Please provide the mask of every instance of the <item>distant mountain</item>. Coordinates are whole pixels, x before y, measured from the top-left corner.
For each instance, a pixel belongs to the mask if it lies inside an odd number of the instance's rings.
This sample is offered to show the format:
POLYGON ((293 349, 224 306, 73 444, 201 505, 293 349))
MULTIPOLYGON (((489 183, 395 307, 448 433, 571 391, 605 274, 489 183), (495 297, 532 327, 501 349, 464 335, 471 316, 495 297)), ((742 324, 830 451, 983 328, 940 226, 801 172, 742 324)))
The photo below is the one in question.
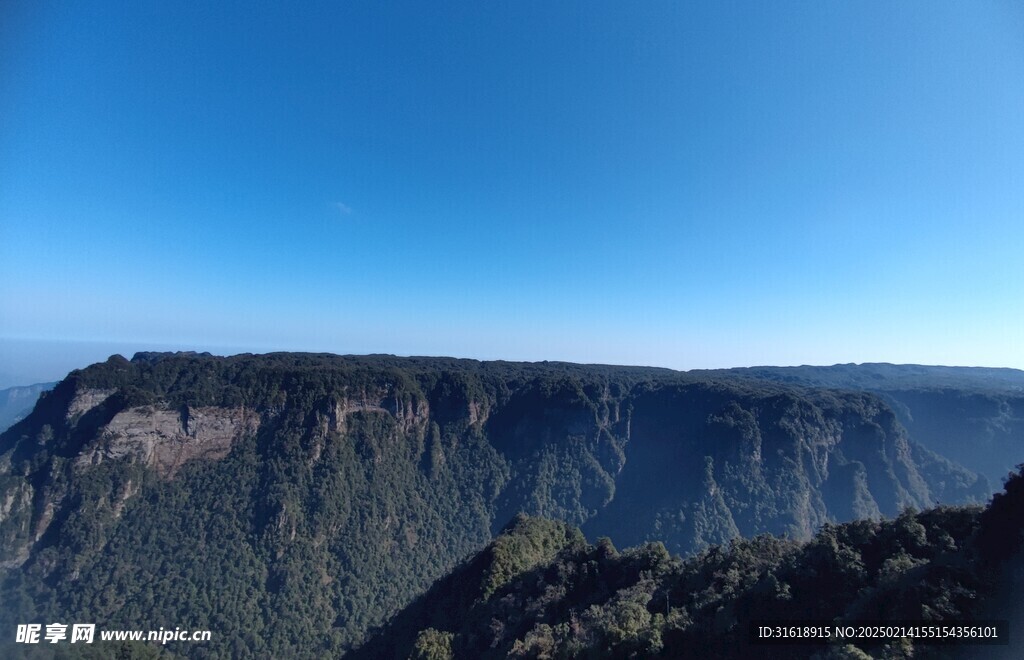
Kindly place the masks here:
POLYGON ((998 485, 1016 465, 1024 461, 1024 371, 1014 369, 880 364, 844 365, 826 367, 760 367, 699 372, 690 372, 711 377, 736 377, 806 386, 845 389, 875 393, 888 403, 913 440, 967 468, 985 475, 994 486, 998 485))
POLYGON ((4 431, 30 413, 41 393, 51 389, 57 384, 52 382, 23 386, 16 386, 0 390, 0 432, 4 431))
POLYGON ((1010 391, 1024 393, 1024 371, 1007 368, 930 366, 924 365, 898 365, 886 363, 865 363, 822 366, 775 367, 769 366, 715 370, 694 370, 692 374, 712 375, 735 374, 757 379, 825 387, 868 390, 949 389, 995 391, 999 392, 1010 391))
POLYGON ((397 615, 351 656, 352 660, 403 658, 439 660, 505 658, 807 658, 1020 657, 1023 646, 1014 629, 1023 617, 1018 591, 1024 586, 1022 548, 1024 541, 1024 478, 1018 473, 989 507, 937 508, 884 521, 864 520, 825 527, 806 543, 766 535, 735 541, 685 560, 671 556, 659 542, 617 552, 608 538, 589 545, 578 531, 563 523, 521 517, 478 554, 464 562, 397 615), (981 618, 1013 621, 1000 634, 1008 635, 1009 646, 936 645, 922 633, 898 639, 838 639, 834 634, 803 645, 758 645, 751 642, 751 630, 756 621, 774 631, 817 621, 858 628, 868 621, 962 624, 981 618))
MULTIPOLYGON (((660 539, 672 553, 691 553, 735 538, 769 532, 806 540, 822 525, 944 503, 984 502, 991 491, 986 480, 911 441, 886 402, 874 395, 658 369, 378 356, 283 354, 219 358, 207 355, 142 353, 130 361, 118 356, 70 375, 42 398, 30 416, 0 436, 0 629, 18 622, 87 618, 112 628, 189 626, 220 631, 213 644, 176 649, 196 657, 243 655, 286 657, 330 654, 350 648, 521 513, 557 519, 629 545, 660 539)), ((494 572, 497 589, 505 569, 494 572)), ((542 545, 536 561, 549 557, 542 545)))

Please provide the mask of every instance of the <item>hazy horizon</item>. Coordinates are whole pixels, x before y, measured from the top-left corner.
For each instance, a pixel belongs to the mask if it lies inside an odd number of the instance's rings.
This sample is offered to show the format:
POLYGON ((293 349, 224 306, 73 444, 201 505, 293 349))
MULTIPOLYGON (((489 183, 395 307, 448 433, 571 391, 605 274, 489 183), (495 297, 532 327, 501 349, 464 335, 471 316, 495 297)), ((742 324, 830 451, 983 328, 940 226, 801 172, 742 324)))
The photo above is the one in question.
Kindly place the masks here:
MULTIPOLYGON (((286 351, 348 355, 388 354, 405 357, 444 357, 485 361, 538 362, 546 361, 665 368, 681 371, 759 367, 831 366, 845 364, 888 363, 884 360, 841 361, 813 364, 808 363, 774 364, 763 362, 744 364, 711 364, 696 366, 685 366, 655 363, 573 360, 553 356, 535 357, 515 357, 448 354, 418 354, 414 353, 291 348, 222 346, 191 344, 152 344, 125 342, 39 340, 0 338, 0 389, 62 380, 70 371, 104 361, 115 353, 130 359, 138 352, 175 352, 182 351, 207 352, 219 356, 228 356, 248 353, 261 354, 286 351)), ((887 362, 891 364, 980 368, 1014 368, 995 364, 978 365, 970 364, 928 364, 908 362, 887 362)))

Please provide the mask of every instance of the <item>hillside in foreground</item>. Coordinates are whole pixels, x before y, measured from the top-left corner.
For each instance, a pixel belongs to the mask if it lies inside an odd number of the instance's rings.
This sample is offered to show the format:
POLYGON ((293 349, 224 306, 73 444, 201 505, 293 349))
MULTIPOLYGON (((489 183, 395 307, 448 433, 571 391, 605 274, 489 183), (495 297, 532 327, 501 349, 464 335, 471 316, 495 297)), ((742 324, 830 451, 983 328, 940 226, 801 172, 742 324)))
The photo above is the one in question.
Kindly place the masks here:
POLYGON ((1019 657, 1021 645, 1014 626, 1024 620, 1016 594, 1023 585, 1021 547, 1024 540, 1024 476, 1017 473, 988 507, 938 507, 918 513, 908 510, 894 519, 858 521, 825 527, 806 543, 764 535, 711 548, 687 560, 672 556, 657 542, 618 552, 606 537, 591 545, 570 525, 522 516, 477 555, 438 582, 375 635, 353 658, 419 658, 437 660, 461 658, 732 658, 755 657, 804 658, 1019 657), (913 638, 889 639, 871 643, 834 640, 813 645, 761 646, 750 644, 751 622, 769 621, 778 626, 811 619, 853 625, 866 621, 962 622, 981 619, 1010 619, 1011 646, 937 645, 913 638))

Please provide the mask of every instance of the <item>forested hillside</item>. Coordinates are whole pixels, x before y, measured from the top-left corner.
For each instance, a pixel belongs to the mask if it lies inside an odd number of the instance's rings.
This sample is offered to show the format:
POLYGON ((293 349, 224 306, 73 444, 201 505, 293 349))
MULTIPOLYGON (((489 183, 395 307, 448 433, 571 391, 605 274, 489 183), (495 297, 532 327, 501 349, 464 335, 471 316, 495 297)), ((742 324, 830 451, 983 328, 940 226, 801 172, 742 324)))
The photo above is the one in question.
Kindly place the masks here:
POLYGON ((41 393, 52 388, 56 383, 40 383, 32 385, 12 387, 0 390, 0 433, 22 419, 30 413, 41 393))
POLYGON ((139 354, 131 361, 118 357, 71 374, 39 402, 32 414, 0 436, 0 625, 61 619, 97 621, 110 628, 185 626, 216 631, 212 644, 189 647, 189 655, 220 658, 238 655, 313 656, 348 649, 523 512, 581 526, 590 539, 606 535, 627 546, 658 539, 673 553, 691 553, 738 537, 770 532, 805 540, 825 523, 898 515, 905 507, 985 501, 991 488, 984 479, 909 440, 890 407, 873 394, 695 376, 659 369, 441 359, 285 354, 223 358, 191 354, 139 354))
POLYGON ((461 658, 776 658, 959 657, 1019 657, 1020 641, 1009 627, 1010 646, 938 645, 910 637, 872 641, 833 640, 810 645, 752 645, 751 622, 831 621, 838 624, 877 621, 965 622, 982 619, 1020 620, 1020 603, 1015 594, 1024 583, 1019 570, 1024 527, 1024 477, 1017 473, 989 507, 940 507, 917 513, 909 509, 894 519, 826 525, 807 543, 763 535, 716 546, 686 560, 671 556, 659 542, 618 552, 606 537, 590 546, 569 526, 521 517, 481 553, 438 582, 375 635, 353 658, 412 658, 438 660, 461 658))

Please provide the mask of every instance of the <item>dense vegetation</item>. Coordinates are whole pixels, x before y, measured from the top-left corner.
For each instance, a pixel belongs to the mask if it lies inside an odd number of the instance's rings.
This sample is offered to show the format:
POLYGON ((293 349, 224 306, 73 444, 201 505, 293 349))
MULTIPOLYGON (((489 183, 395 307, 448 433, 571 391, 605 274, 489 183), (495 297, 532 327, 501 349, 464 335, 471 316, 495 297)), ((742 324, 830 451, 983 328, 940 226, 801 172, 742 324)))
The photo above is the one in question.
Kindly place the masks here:
POLYGON ((57 383, 40 383, 40 384, 12 387, 0 390, 0 432, 4 431, 12 425, 27 416, 31 411, 41 393, 52 388, 57 383))
POLYGON ((686 560, 671 556, 659 542, 618 553, 607 538, 591 546, 563 526, 522 518, 474 558, 437 583, 352 656, 356 658, 486 658, 809 657, 873 657, 898 658, 978 654, 978 646, 955 648, 925 645, 910 638, 856 647, 843 641, 815 646, 753 647, 749 642, 750 621, 830 620, 839 623, 872 620, 964 621, 974 618, 1009 618, 1008 602, 1022 582, 1018 568, 1024 529, 1024 476, 1016 474, 989 507, 940 507, 918 513, 908 509, 894 519, 827 525, 806 543, 765 535, 716 546, 686 560), (515 576, 493 590, 489 578, 494 564, 518 567, 515 576), (551 560, 537 564, 535 547, 560 548, 551 560), (509 547, 525 549, 519 562, 507 555, 509 547))
POLYGON ((1024 371, 1004 368, 953 367, 880 364, 783 367, 760 367, 691 373, 811 386, 863 391, 876 394, 893 409, 901 423, 916 441, 953 461, 985 476, 995 485, 1024 455, 1024 371))
MULTIPOLYGON (((580 525, 590 538, 609 535, 627 546, 660 539, 669 552, 687 554, 766 531, 804 540, 823 524, 897 514, 907 506, 986 501, 990 490, 985 480, 910 441, 890 408, 871 394, 692 376, 659 369, 441 359, 281 354, 224 358, 191 354, 139 354, 131 362, 119 356, 72 374, 41 399, 33 413, 0 436, 0 630, 28 621, 94 621, 108 628, 188 627, 215 630, 214 643, 173 649, 202 657, 264 656, 311 657, 348 649, 464 558, 477 551, 521 512, 580 525), (176 419, 182 437, 150 433, 148 440, 186 445, 192 422, 212 409, 240 410, 260 421, 216 460, 196 458, 174 471, 163 470, 142 452, 115 452, 108 428, 129 412, 140 429, 159 415, 176 419)), ((491 573, 488 589, 497 594, 511 575, 548 558, 552 549, 583 542, 577 534, 547 530, 556 539, 525 551, 513 543, 491 573)), ((442 647, 456 640, 441 634, 432 640, 442 647)))

